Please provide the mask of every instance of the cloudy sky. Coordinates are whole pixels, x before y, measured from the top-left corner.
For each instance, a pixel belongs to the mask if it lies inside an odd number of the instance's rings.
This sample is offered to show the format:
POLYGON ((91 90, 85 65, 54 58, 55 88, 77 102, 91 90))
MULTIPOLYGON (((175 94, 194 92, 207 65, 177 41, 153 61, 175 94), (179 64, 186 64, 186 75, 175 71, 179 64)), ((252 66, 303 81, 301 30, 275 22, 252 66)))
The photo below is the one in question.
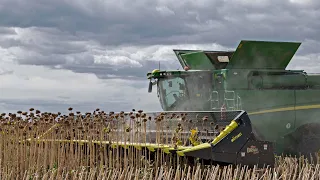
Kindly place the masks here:
POLYGON ((304 69, 308 72, 320 72, 320 0, 256 0, 255 2, 247 0, 200 0, 196 1, 186 0, 182 1, 166 0, 138 0, 134 1, 124 0, 42 0, 0 0, 0 112, 14 112, 18 110, 26 110, 32 107, 45 111, 59 111, 63 112, 70 106, 82 111, 90 111, 96 108, 100 108, 109 111, 127 111, 133 108, 149 111, 161 110, 155 93, 147 94, 148 81, 146 79, 146 73, 157 67, 160 60, 162 68, 175 69, 180 68, 173 53, 172 48, 216 50, 234 49, 242 39, 293 41, 299 41, 303 43, 288 68, 295 69, 304 69))

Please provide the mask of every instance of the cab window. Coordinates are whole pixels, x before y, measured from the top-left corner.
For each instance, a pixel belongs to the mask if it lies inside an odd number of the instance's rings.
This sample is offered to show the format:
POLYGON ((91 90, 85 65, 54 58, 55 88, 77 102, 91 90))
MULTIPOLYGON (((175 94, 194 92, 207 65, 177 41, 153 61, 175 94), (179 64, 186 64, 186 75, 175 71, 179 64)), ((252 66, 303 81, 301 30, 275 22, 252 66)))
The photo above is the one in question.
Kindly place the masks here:
POLYGON ((173 104, 180 98, 184 96, 186 92, 184 79, 183 79, 179 77, 175 77, 173 78, 165 79, 161 79, 159 82, 160 90, 160 94, 162 94, 164 103, 166 107, 170 107, 173 104))

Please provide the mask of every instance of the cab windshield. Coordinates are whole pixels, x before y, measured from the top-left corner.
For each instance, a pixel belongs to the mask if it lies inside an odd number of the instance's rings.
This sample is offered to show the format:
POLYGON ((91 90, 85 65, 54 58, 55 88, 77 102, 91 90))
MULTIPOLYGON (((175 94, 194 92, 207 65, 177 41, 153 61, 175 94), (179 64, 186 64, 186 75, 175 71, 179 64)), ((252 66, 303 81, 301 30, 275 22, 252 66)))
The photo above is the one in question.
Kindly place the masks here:
POLYGON ((160 97, 161 104, 163 109, 168 110, 168 108, 175 106, 179 100, 183 99, 187 95, 187 91, 185 87, 185 83, 186 84, 184 79, 179 77, 175 77, 173 78, 163 79, 159 79, 158 86, 159 93, 160 97))
POLYGON ((167 111, 178 110, 202 110, 208 101, 212 87, 210 76, 196 75, 189 76, 164 78, 158 79, 158 92, 162 108, 167 111))

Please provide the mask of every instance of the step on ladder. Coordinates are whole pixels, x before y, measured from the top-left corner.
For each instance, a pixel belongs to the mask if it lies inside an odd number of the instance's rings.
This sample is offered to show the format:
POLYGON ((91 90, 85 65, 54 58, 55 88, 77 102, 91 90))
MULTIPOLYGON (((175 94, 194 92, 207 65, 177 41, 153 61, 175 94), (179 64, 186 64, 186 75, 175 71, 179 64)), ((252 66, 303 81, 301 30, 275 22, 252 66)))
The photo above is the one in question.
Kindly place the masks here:
POLYGON ((220 108, 219 105, 219 95, 218 91, 212 91, 210 95, 211 108, 212 110, 216 110, 220 108))

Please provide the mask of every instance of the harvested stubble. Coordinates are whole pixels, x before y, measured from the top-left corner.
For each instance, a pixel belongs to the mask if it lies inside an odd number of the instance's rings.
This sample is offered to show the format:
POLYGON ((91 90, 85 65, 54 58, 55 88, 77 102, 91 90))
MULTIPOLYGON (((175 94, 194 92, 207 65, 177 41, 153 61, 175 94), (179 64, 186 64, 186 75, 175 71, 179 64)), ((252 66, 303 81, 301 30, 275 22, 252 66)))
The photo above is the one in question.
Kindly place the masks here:
MULTIPOLYGON (((81 114, 80 112, 72 113, 71 107, 68 116, 60 113, 42 113, 38 110, 31 108, 29 112, 23 112, 19 111, 15 114, 0 114, 0 130, 1 134, 0 143, 0 173, 1 179, 128 179, 228 179, 320 179, 319 164, 310 164, 301 159, 278 157, 276 168, 269 168, 261 169, 233 166, 204 165, 200 163, 189 165, 185 160, 169 156, 164 151, 142 151, 137 147, 129 146, 124 150, 124 146, 109 146, 105 141, 112 141, 116 144, 121 141, 142 143, 153 141, 158 144, 163 143, 172 144, 187 143, 189 134, 182 136, 183 129, 190 130, 191 126, 187 122, 168 125, 164 114, 156 117, 147 116, 143 111, 126 113, 106 113, 97 109, 92 113, 81 114), (155 123, 155 130, 154 139, 147 135, 147 123, 155 123), (168 129, 175 130, 174 134, 167 133, 168 129)), ((183 115, 179 117, 183 120, 183 115)))

